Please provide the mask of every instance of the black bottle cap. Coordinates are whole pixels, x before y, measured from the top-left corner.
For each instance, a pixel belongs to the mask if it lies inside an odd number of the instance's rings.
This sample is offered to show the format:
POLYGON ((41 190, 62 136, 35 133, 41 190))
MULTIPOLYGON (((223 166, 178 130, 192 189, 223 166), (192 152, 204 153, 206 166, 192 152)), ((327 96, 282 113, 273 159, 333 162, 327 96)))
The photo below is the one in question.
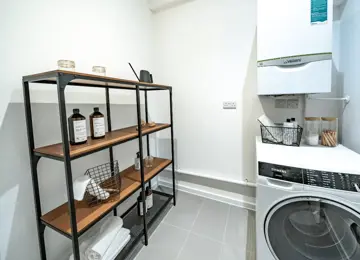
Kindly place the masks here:
POLYGON ((94 112, 99 112, 99 107, 94 107, 94 112))
POLYGON ((287 119, 286 122, 290 123, 292 121, 289 119, 287 119))
POLYGON ((145 191, 145 195, 148 196, 150 196, 152 193, 152 191, 150 187, 148 186, 145 191))
POLYGON ((291 118, 291 121, 296 121, 296 119, 295 118, 291 118))
POLYGON ((140 152, 137 152, 137 158, 140 158, 140 152))
POLYGON ((76 114, 77 114, 81 111, 77 108, 75 108, 74 110, 73 108, 73 113, 76 114))

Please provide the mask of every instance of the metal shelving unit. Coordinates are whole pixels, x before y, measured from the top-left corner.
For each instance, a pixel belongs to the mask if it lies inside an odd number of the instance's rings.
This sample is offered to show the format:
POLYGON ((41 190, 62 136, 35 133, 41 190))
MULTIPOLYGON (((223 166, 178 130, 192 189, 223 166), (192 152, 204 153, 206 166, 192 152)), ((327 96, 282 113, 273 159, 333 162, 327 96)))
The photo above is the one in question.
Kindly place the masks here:
MULTIPOLYGON (((172 194, 154 191, 154 206, 142 217, 138 217, 135 212, 136 204, 132 206, 121 216, 124 220, 124 226, 131 231, 131 240, 115 259, 124 259, 143 235, 145 245, 148 245, 148 228, 172 200, 176 206, 175 187, 173 119, 172 96, 172 87, 168 86, 109 77, 60 70, 56 70, 23 77, 23 88, 28 141, 34 198, 35 204, 40 255, 42 260, 46 260, 46 253, 44 235, 45 227, 49 227, 72 240, 74 259, 80 260, 79 249, 79 237, 105 216, 113 210, 113 215, 117 215, 116 207, 140 189, 141 195, 145 201, 145 186, 147 182, 151 186, 151 179, 172 163, 173 190, 172 194), (144 160, 140 162, 141 168, 140 172, 134 170, 133 165, 121 172, 122 184, 120 195, 118 200, 90 207, 85 203, 74 201, 71 161, 95 152, 105 149, 109 149, 109 161, 113 162, 113 146, 138 138, 140 158, 144 156, 142 141, 143 137, 147 137, 147 155, 150 155, 149 134, 168 128, 171 130, 171 160, 159 158, 154 158, 154 164, 152 168, 144 168, 144 160), (86 144, 73 146, 69 144, 66 110, 65 89, 69 85, 83 87, 105 88, 108 129, 105 138, 94 140, 89 138, 86 144), (30 83, 52 84, 57 86, 62 142, 42 147, 35 148, 30 95, 30 83), (68 202, 43 215, 41 208, 37 166, 39 161, 42 157, 61 161, 64 163, 68 202), (120 129, 112 130, 111 119, 110 98, 109 89, 117 89, 136 90, 137 120, 137 126, 120 129), (158 124, 154 127, 141 127, 140 91, 145 91, 145 117, 148 124, 148 108, 147 91, 169 91, 170 105, 170 124, 158 124)), ((143 206, 144 213, 146 206, 144 202, 143 206)))

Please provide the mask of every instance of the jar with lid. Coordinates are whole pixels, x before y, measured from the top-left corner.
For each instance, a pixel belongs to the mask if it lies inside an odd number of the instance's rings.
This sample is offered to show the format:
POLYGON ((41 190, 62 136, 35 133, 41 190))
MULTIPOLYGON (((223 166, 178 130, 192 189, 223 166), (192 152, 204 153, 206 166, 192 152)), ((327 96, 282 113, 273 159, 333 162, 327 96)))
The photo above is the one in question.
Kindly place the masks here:
POLYGON ((321 120, 321 144, 325 146, 333 147, 337 146, 338 142, 338 118, 334 117, 322 117, 321 120))
POLYGON ((93 66, 92 69, 93 74, 100 76, 106 76, 106 67, 100 66, 93 66))
POLYGON ((321 127, 321 118, 317 117, 305 117, 305 138, 306 144, 313 146, 317 146, 319 143, 319 135, 321 127))
POLYGON ((75 62, 71 60, 58 60, 57 65, 58 63, 58 69, 60 70, 75 71, 75 62))

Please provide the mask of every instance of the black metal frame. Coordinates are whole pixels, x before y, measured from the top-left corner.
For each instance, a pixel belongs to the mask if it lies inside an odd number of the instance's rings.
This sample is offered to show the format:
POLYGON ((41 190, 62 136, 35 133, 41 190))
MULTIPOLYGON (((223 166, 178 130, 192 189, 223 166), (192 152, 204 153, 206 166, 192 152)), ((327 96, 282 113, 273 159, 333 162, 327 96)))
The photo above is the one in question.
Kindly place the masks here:
MULTIPOLYGON (((46 260, 46 253, 44 235, 45 227, 47 226, 72 240, 73 253, 75 260, 80 260, 79 243, 79 237, 112 210, 114 215, 117 215, 116 207, 137 191, 138 188, 107 212, 106 212, 84 230, 78 233, 77 226, 72 177, 71 160, 102 150, 107 148, 102 148, 82 155, 70 158, 70 146, 68 138, 68 131, 66 111, 65 89, 67 85, 85 86, 105 88, 108 131, 112 131, 111 120, 110 94, 109 88, 136 90, 138 136, 133 139, 138 138, 140 158, 143 158, 143 152, 141 122, 140 91, 145 91, 145 110, 146 122, 148 122, 148 106, 147 91, 160 90, 169 90, 170 98, 170 105, 171 151, 173 183, 173 192, 169 199, 173 199, 173 204, 176 205, 175 185, 174 146, 172 89, 170 86, 154 85, 149 83, 139 82, 134 82, 125 80, 106 77, 99 77, 92 75, 78 74, 73 72, 57 71, 43 73, 23 77, 23 89, 29 153, 35 208, 40 254, 41 260, 46 260), (30 90, 29 83, 57 84, 58 101, 64 157, 60 158, 41 154, 34 152, 35 148, 31 107, 30 90), (37 167, 39 160, 43 157, 63 161, 64 165, 71 227, 71 235, 67 234, 53 226, 41 220, 42 213, 39 188, 37 167), (103 82, 102 85, 77 83, 71 82, 75 79, 82 79, 103 82), (110 83, 125 84, 125 86, 112 86, 107 84, 110 83)), ((141 196, 145 202, 145 183, 151 184, 151 180, 144 182, 144 166, 143 160, 140 160, 141 170, 141 196)), ((148 245, 148 226, 145 213, 143 217, 144 234, 145 245, 148 245)), ((124 142, 120 142, 108 147, 110 163, 114 159, 112 146, 117 145, 124 142)), ((150 155, 149 133, 145 134, 147 138, 147 155, 150 155)), ((143 202, 144 211, 146 206, 143 202)))

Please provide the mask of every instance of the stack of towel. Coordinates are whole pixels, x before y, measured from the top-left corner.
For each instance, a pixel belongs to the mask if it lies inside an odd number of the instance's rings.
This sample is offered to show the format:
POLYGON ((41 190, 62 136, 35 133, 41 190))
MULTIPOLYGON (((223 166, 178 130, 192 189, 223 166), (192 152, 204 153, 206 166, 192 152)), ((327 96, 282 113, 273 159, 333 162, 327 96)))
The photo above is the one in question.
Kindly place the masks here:
MULTIPOLYGON (((95 237, 80 244, 80 256, 81 260, 113 260, 121 251, 130 240, 130 230, 123 228, 123 222, 121 218, 113 216, 107 219, 101 227, 99 235, 95 237)), ((73 255, 71 255, 69 260, 74 260, 73 255)))

